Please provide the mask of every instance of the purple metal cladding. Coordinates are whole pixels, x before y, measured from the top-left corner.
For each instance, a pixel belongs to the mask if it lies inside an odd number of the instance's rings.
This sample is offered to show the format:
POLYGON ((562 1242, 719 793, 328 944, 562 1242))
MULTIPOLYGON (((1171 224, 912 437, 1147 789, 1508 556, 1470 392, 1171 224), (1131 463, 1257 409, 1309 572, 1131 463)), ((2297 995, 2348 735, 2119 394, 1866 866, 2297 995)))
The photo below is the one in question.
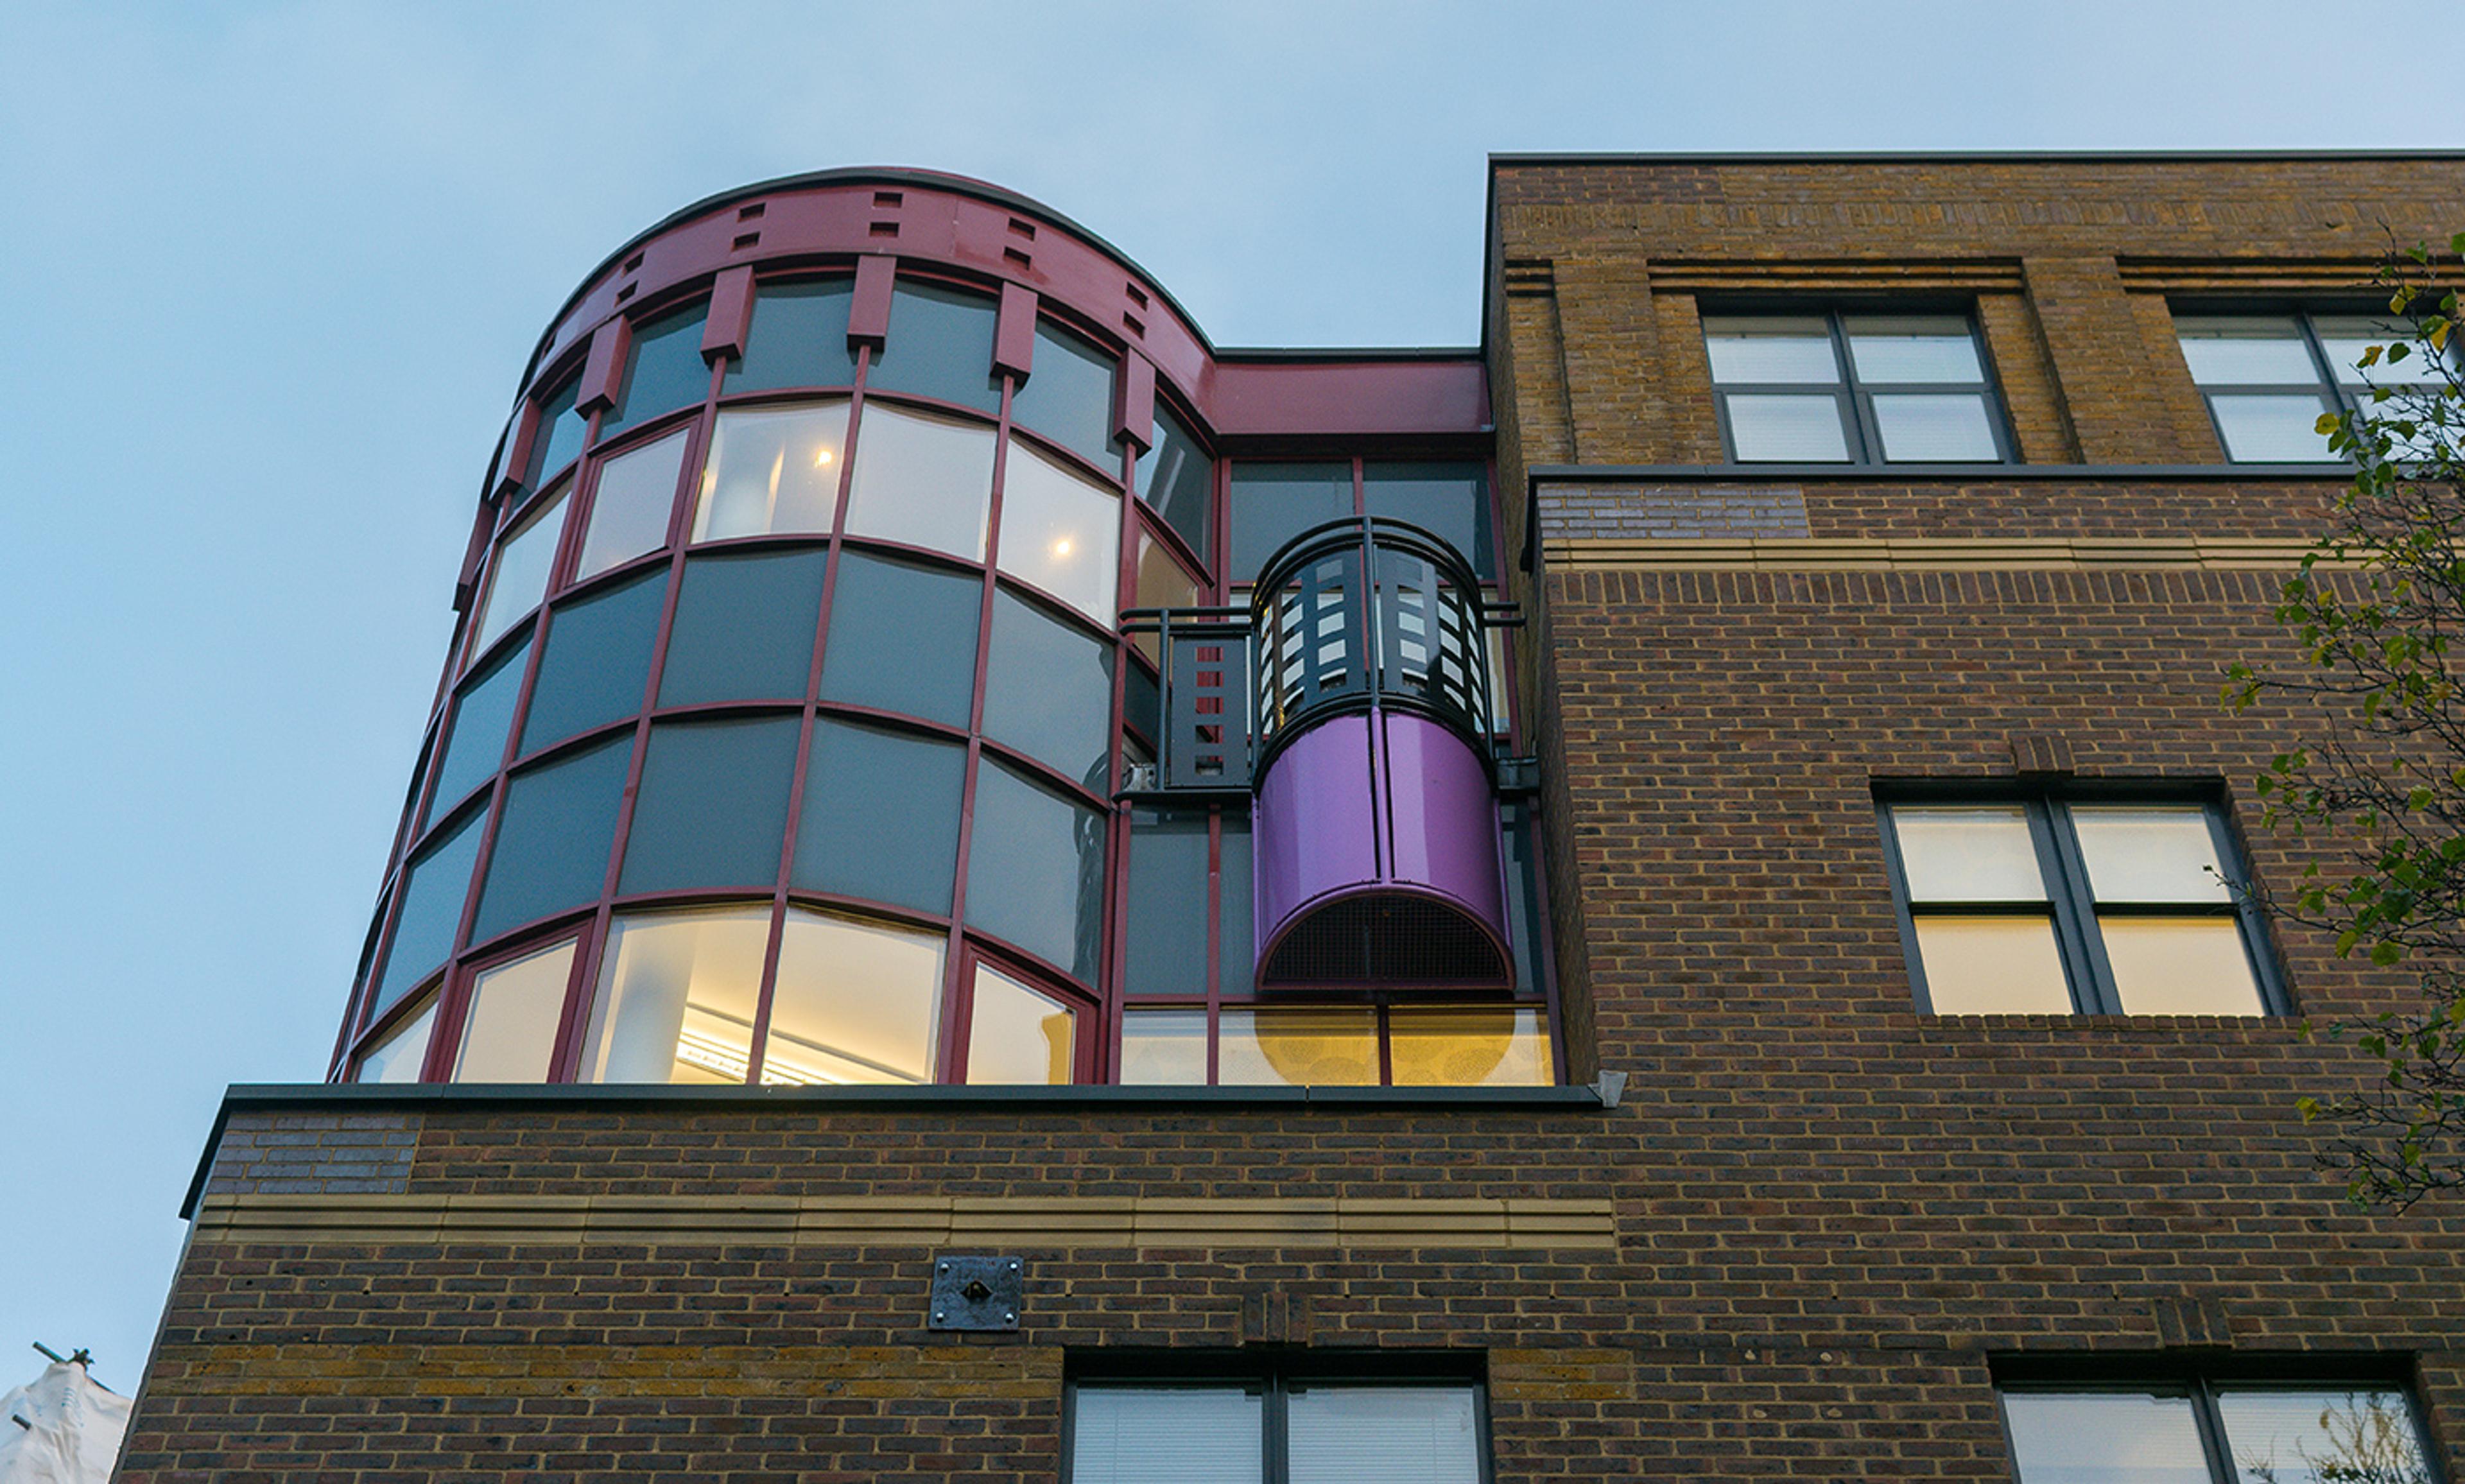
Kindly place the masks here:
POLYGON ((1487 773, 1472 744, 1442 724, 1417 715, 1376 712, 1331 718, 1291 742, 1275 757, 1258 787, 1254 818, 1255 906, 1261 964, 1271 962, 1277 944, 1315 913, 1340 903, 1382 895, 1433 900, 1459 913, 1498 945, 1502 963, 1506 940, 1496 801, 1487 773))

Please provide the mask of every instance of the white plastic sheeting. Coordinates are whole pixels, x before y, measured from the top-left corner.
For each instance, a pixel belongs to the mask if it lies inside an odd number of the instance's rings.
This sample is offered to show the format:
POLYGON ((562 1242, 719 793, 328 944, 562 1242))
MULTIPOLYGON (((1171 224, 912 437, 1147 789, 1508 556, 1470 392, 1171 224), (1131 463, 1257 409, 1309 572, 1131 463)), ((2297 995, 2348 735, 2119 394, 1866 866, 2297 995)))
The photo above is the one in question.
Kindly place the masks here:
POLYGON ((107 1484, 130 1416, 131 1402, 90 1381, 83 1365, 65 1362, 50 1364, 39 1378, 0 1397, 0 1484, 107 1484))

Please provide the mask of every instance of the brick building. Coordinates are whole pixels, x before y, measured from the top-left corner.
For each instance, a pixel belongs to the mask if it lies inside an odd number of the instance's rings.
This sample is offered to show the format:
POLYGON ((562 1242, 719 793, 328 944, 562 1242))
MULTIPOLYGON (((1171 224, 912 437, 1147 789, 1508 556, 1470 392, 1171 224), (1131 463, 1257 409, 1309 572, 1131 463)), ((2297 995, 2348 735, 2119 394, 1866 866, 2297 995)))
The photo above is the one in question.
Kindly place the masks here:
POLYGON ((2343 479, 2309 423, 2346 398, 2379 251, 2465 223, 2465 156, 1500 157, 1492 163, 1483 345, 1455 351, 1219 349, 1153 280, 1083 229, 988 186, 914 172, 828 172, 714 196, 611 254, 544 335, 489 475, 455 601, 462 617, 326 1085, 233 1089, 187 1203, 193 1226, 122 1463, 130 1481, 239 1473, 1177 1479, 1913 1477, 2064 1482, 2444 1478, 2465 1458, 2465 1274, 2452 1208, 2362 1217, 2341 1207, 2293 1100, 2366 1074, 2297 1028, 2394 1005, 2404 991, 2254 913, 2232 885, 2291 880, 2301 861, 2254 825, 2249 785, 2285 735, 2218 706, 2223 665, 2285 653, 2266 610, 2343 479))

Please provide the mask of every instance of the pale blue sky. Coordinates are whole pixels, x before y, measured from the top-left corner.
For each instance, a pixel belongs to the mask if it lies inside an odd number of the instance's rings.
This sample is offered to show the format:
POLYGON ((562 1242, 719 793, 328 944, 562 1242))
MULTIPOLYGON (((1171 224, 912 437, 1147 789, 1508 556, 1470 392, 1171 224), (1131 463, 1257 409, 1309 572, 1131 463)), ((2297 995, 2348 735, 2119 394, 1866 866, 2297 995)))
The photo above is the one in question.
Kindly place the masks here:
POLYGON ((794 5, 159 4, 0 0, 0 1387, 39 1365, 27 1342, 93 1346, 105 1384, 134 1387, 183 1230, 173 1212, 226 1082, 314 1079, 322 1073, 433 682, 476 486, 529 346, 576 280, 622 239, 693 199, 744 181, 838 165, 916 165, 977 175, 1048 202, 1140 259, 1222 344, 1470 343, 1477 339, 1485 153, 1528 150, 2457 146, 2465 135, 2441 78, 2411 85, 2321 8, 2258 4, 1291 4, 794 5))

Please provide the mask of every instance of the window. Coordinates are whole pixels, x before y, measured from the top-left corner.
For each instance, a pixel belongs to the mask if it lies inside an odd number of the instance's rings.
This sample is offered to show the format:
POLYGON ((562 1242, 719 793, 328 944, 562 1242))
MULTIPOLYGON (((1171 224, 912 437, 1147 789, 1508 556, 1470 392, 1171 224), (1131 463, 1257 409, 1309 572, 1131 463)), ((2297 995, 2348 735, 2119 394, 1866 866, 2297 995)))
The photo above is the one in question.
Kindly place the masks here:
POLYGON ((680 431, 610 459, 600 466, 574 579, 577 583, 665 545, 688 436, 680 431))
POLYGON ((1901 797, 1882 805, 1891 868, 1921 1007, 1935 1013, 2256 1014, 2284 1012, 2258 919, 2218 806, 2181 798, 2041 794, 1995 799, 1901 797))
POLYGON ((2000 1399, 2020 1484, 2433 1484, 2422 1432, 2405 1389, 2384 1384, 2318 1384, 2194 1379, 2171 1384, 2086 1387, 2006 1386, 2000 1399))
POLYGON ((2175 323, 2184 357, 2205 399, 2228 458, 2235 462, 2320 462, 2336 458, 2315 425, 2322 414, 2351 410, 2366 415, 2389 406, 2373 401, 2374 384, 2398 393, 2437 381, 2438 370, 2416 352, 2405 361, 2380 364, 2366 372, 2356 366, 2366 346, 2406 341, 2405 328, 2368 316, 2330 316, 2298 313, 2268 316, 2176 315, 2175 323))
POLYGON ((1445 1377, 1319 1377, 1299 1372, 1131 1383, 1091 1380, 1073 1383, 1069 1398, 1069 1478, 1076 1484, 1359 1484, 1363 1481, 1411 1480, 1418 1484, 1479 1484, 1487 1455, 1484 1392, 1477 1383, 1445 1377))
POLYGON ((517 619, 534 609, 546 593, 562 529, 564 492, 562 488, 538 501, 535 508, 499 545, 484 593, 477 605, 466 663, 477 656, 517 619))
POLYGON ((1720 419, 1732 461, 1813 463, 2000 462, 2010 459, 2005 428, 1975 327, 1965 315, 1706 315, 1702 320, 1720 419))

